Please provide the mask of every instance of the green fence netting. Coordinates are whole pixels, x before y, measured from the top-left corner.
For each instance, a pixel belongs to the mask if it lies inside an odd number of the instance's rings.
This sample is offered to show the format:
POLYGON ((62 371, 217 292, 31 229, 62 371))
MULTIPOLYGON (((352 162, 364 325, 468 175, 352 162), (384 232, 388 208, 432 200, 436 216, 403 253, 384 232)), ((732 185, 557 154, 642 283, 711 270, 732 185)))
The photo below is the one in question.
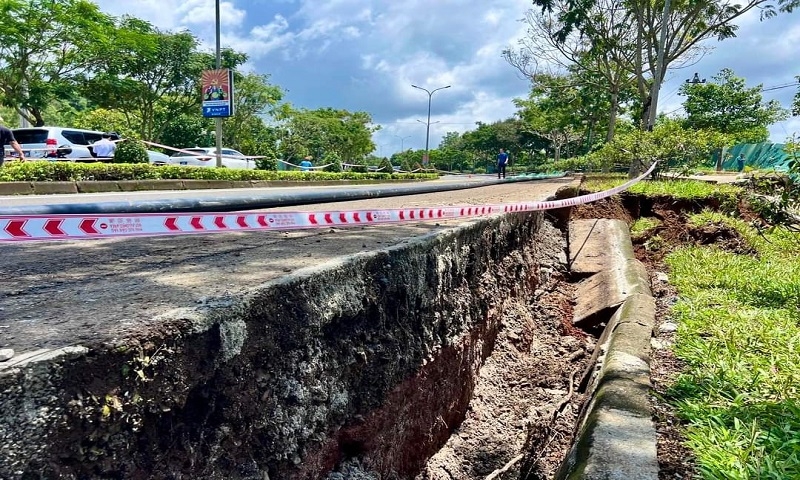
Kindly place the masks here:
MULTIPOLYGON (((745 166, 749 166, 756 169, 765 170, 788 171, 788 163, 793 157, 784 151, 784 144, 779 144, 766 142, 751 144, 738 144, 724 151, 723 156, 723 170, 734 171, 738 170, 736 160, 741 152, 745 158, 745 166)), ((715 155, 711 163, 712 166, 716 165, 717 159, 715 155)))

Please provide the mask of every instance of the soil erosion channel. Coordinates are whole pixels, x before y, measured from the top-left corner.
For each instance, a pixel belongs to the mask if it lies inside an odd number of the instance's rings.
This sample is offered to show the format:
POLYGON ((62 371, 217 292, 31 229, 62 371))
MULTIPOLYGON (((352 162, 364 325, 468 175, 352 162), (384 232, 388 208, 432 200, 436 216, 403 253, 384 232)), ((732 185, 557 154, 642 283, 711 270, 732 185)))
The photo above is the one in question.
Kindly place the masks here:
POLYGON ((0 462, 1 478, 105 478, 314 479, 327 478, 436 479, 551 478, 570 447, 584 398, 580 385, 592 358, 596 338, 571 326, 573 287, 568 271, 565 223, 541 212, 494 216, 439 230, 382 250, 356 254, 292 272, 241 293, 209 300, 159 316, 156 328, 148 326, 147 335, 117 337, 90 349, 78 346, 18 357, 0 367, 0 436, 7 451, 0 462))

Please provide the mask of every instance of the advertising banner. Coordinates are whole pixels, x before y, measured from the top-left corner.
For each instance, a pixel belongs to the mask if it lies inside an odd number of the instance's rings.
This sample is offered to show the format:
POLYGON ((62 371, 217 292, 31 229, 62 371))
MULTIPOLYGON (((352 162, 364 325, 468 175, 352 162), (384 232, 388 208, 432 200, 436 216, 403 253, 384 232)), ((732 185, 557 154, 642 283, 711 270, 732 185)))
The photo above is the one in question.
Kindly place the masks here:
POLYGON ((202 87, 202 106, 203 116, 208 118, 227 117, 234 115, 234 96, 233 73, 230 69, 203 70, 201 79, 202 87))

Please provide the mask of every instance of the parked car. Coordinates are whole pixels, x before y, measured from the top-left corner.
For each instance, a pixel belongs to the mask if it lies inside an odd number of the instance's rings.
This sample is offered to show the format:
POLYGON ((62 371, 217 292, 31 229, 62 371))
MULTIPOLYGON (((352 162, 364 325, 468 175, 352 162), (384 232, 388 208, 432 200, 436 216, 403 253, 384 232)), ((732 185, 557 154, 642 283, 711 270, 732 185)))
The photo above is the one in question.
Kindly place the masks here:
MULTIPOLYGON (((95 161, 90 146, 102 138, 103 132, 63 127, 44 126, 40 127, 19 128, 12 130, 16 140, 20 145, 26 158, 55 160, 78 161, 95 161)), ((169 157, 157 152, 148 150, 148 157, 151 164, 164 164, 169 157)), ((16 156, 16 152, 6 147, 5 156, 16 156)), ((116 134, 111 134, 111 140, 117 140, 121 137, 116 134)))
MULTIPOLYGON (((170 163, 180 165, 207 167, 216 167, 216 147, 194 147, 182 149, 174 154, 170 158, 170 163)), ((227 148, 222 148, 221 151, 223 166, 228 168, 245 169, 256 169, 256 160, 246 158, 244 154, 235 150, 227 148)))

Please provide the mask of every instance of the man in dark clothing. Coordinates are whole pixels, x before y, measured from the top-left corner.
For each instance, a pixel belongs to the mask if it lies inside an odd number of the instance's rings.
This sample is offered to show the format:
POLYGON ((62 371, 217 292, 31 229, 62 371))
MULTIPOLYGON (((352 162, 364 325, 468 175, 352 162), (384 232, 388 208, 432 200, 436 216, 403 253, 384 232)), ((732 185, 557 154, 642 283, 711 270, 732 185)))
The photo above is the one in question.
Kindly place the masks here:
POLYGON ((0 166, 2 166, 5 160, 5 145, 9 145, 18 153, 20 160, 24 161, 24 154, 19 144, 16 140, 14 136, 12 131, 6 127, 0 125, 0 144, 3 148, 4 152, 3 158, 0 158, 0 166))
POLYGON ((502 178, 506 178, 506 168, 508 161, 508 154, 501 148, 499 153, 497 157, 497 163, 498 179, 500 179, 502 173, 502 178))
POLYGON ((739 157, 737 159, 737 171, 741 173, 744 169, 745 163, 745 158, 743 153, 740 153, 739 157))

